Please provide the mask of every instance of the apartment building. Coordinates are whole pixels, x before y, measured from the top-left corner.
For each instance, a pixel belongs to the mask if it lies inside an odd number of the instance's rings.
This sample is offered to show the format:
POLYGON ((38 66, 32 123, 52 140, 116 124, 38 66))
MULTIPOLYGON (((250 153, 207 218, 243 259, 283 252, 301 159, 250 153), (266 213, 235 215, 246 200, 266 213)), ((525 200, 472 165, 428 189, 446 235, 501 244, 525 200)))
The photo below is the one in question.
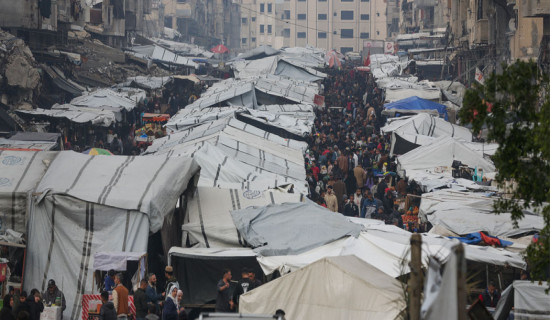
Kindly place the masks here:
POLYGON ((365 40, 386 40, 389 30, 397 31, 398 17, 398 0, 243 0, 239 0, 241 11, 241 49, 250 49, 262 45, 269 45, 275 48, 309 45, 329 50, 334 49, 345 52, 353 51, 358 52, 363 50, 365 40), (388 1, 394 6, 391 12, 393 21, 387 21, 388 1))

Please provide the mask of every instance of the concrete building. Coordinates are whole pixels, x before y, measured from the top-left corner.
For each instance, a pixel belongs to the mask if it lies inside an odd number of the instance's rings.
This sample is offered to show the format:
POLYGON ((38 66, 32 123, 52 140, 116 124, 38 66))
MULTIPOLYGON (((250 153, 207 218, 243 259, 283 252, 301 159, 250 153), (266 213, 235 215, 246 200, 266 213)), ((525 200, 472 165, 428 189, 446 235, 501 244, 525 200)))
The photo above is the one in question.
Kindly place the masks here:
POLYGON ((285 46, 283 32, 285 23, 283 21, 285 3, 277 2, 274 0, 240 0, 241 16, 241 49, 251 49, 261 45, 268 45, 278 49, 285 46))
POLYGON ((335 49, 344 53, 352 51, 356 52, 363 51, 364 40, 385 40, 387 36, 386 5, 386 0, 289 0, 284 3, 282 15, 283 25, 282 32, 284 46, 304 46, 309 45, 329 50, 335 49))

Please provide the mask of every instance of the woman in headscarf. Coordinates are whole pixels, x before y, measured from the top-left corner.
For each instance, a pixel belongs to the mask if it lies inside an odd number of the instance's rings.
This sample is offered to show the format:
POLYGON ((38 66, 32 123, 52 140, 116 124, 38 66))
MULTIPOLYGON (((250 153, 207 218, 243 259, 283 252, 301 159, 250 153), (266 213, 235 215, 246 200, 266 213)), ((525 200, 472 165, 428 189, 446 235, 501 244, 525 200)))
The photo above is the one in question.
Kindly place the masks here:
POLYGON ((182 290, 178 290, 177 293, 178 312, 178 319, 181 320, 187 320, 187 315, 184 308, 182 304, 183 294, 182 290))
POLYGON ((9 294, 8 294, 4 296, 2 311, 1 309, 0 314, 0 320, 15 320, 15 318, 13 314, 12 315, 12 310, 14 302, 13 296, 9 294))
POLYGON ((177 295, 178 287, 174 285, 172 285, 169 290, 169 294, 166 298, 163 309, 162 320, 178 320, 178 310, 177 295))

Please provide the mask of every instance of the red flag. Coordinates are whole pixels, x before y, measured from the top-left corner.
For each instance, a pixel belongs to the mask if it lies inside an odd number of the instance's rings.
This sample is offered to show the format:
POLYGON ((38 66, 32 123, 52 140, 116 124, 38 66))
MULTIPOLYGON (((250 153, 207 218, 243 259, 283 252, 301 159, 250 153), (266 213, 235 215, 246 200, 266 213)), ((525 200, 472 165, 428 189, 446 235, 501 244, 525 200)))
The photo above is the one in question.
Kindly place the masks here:
POLYGON ((369 49, 367 57, 364 61, 364 66, 370 66, 371 61, 370 60, 370 49, 369 49))

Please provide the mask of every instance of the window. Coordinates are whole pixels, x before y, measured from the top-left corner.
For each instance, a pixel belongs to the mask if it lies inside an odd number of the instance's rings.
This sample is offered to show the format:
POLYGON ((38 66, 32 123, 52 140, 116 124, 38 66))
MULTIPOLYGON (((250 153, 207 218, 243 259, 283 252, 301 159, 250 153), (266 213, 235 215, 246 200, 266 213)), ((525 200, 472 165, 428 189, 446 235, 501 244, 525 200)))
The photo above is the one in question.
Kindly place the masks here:
POLYGON ((326 2, 328 0, 319 0, 319 2, 326 2))
POLYGON ((247 24, 248 20, 247 18, 242 18, 242 24, 245 25, 247 24))
POLYGON ((352 39, 353 37, 353 29, 341 29, 340 35, 342 39, 352 39))
POLYGON ((256 17, 252 17, 251 20, 253 22, 257 21, 256 20, 256 17))
POLYGON ((247 42, 247 38, 242 38, 242 44, 246 44, 247 42))
POLYGON ((327 37, 327 33, 325 32, 318 32, 318 38, 321 39, 326 39, 327 37))
POLYGON ((186 0, 177 0, 177 3, 185 3, 188 1, 186 0))
POLYGON ((268 3, 267 8, 267 12, 270 13, 272 12, 272 3, 268 3))
POLYGON ((327 20, 327 14, 318 14, 318 20, 327 20))
POLYGON ((297 17, 298 20, 306 20, 306 14, 298 14, 297 17))
POLYGON ((251 42, 256 42, 256 37, 252 37, 251 40, 251 42))
POLYGON ((341 11, 341 20, 353 20, 354 18, 354 12, 352 11, 341 11))
POLYGON ((363 39, 369 39, 369 35, 370 36, 368 32, 361 32, 360 34, 360 38, 363 39))
POLYGON ((353 50, 353 48, 351 47, 342 47, 341 46, 340 51, 342 54, 346 54, 348 52, 352 52, 353 50))
POLYGON ((341 0, 341 2, 353 2, 353 0, 341 0))
POLYGON ((265 10, 265 5, 266 4, 262 3, 260 5, 260 11, 262 14, 265 10))
POLYGON ((306 0, 298 0, 298 2, 306 2, 306 0))
POLYGON ((361 0, 361 2, 369 2, 369 0, 361 0))
POLYGON ((361 20, 368 20, 370 19, 370 15, 368 14, 361 14, 360 17, 361 20))
POLYGON ((306 38, 306 32, 297 32, 297 38, 306 38))
POLYGON ((283 19, 285 19, 289 20, 290 18, 290 10, 284 10, 283 19))
POLYGON ((171 28, 172 28, 172 17, 170 16, 165 16, 164 19, 164 27, 171 28))
POLYGON ((378 11, 377 14, 378 18, 380 15, 380 13, 378 11))
POLYGON ((479 20, 484 18, 483 5, 483 0, 478 0, 477 7, 477 19, 479 20))
POLYGON ((270 34, 272 33, 272 25, 267 25, 267 33, 270 34))
POLYGON ((262 34, 266 31, 264 29, 264 25, 262 24, 260 24, 260 33, 262 34))
POLYGON ((288 28, 284 28, 282 34, 283 32, 283 37, 288 38, 290 38, 290 29, 288 28))

